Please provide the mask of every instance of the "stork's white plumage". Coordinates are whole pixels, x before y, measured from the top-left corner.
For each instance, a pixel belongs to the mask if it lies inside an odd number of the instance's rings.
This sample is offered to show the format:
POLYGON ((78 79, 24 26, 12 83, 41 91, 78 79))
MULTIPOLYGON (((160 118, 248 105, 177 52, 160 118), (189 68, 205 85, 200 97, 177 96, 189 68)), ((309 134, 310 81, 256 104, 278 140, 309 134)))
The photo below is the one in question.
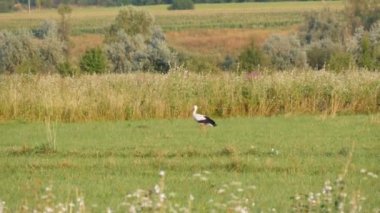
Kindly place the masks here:
POLYGON ((200 114, 197 113, 197 109, 198 109, 197 105, 194 105, 193 110, 193 114, 192 114, 195 121, 199 123, 200 124, 201 124, 214 127, 217 126, 215 122, 216 121, 214 121, 210 118, 207 116, 200 114))

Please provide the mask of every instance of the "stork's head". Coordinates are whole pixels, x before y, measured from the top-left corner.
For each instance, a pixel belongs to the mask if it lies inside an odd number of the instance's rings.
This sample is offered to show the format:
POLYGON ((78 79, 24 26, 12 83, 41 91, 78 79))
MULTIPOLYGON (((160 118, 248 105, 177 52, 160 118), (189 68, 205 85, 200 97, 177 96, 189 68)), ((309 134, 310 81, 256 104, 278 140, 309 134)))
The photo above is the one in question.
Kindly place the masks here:
POLYGON ((193 108, 194 111, 197 111, 198 107, 197 105, 194 105, 193 108))

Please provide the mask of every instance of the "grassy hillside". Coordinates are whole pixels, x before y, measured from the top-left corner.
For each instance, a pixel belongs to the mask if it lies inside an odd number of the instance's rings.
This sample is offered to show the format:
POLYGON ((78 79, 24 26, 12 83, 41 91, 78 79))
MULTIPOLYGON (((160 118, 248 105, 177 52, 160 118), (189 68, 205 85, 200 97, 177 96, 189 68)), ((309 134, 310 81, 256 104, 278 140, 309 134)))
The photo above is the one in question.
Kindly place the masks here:
POLYGON ((0 123, 0 199, 5 201, 5 212, 12 212, 16 209, 22 209, 22 205, 34 208, 54 207, 59 203, 66 205, 73 201, 73 208, 78 208, 82 204, 86 212, 103 212, 108 208, 119 211, 124 208, 126 195, 140 189, 153 189, 155 184, 159 184, 159 171, 165 171, 165 182, 166 206, 176 203, 187 208, 190 194, 194 197, 192 207, 195 212, 207 212, 214 208, 217 203, 224 203, 233 206, 232 201, 240 200, 245 205, 243 197, 249 200, 249 208, 268 211, 273 208, 283 211, 291 209, 292 202, 291 197, 297 194, 321 193, 325 180, 330 180, 335 194, 340 190, 333 184, 339 174, 343 174, 347 162, 352 160, 348 167, 348 172, 344 178, 345 186, 343 193, 347 193, 345 208, 360 205, 365 213, 379 207, 380 189, 379 181, 376 177, 380 172, 378 165, 379 160, 380 120, 379 115, 325 117, 317 116, 263 117, 245 118, 217 119, 218 127, 203 132, 191 118, 181 120, 158 120, 111 122, 71 123, 25 123, 18 121, 0 123), (352 142, 355 146, 352 157, 350 157, 352 142))

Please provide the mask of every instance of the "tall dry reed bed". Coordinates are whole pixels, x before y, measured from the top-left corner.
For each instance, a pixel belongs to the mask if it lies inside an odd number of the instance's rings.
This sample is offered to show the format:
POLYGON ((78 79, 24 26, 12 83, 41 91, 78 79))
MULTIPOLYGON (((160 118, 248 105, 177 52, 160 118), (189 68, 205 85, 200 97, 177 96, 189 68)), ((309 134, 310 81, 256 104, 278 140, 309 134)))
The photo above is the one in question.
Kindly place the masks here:
POLYGON ((303 71, 286 72, 271 74, 263 74, 255 73, 238 75, 234 74, 208 74, 204 75, 189 73, 181 69, 175 69, 169 75, 152 74, 148 73, 93 75, 84 75, 76 77, 62 77, 54 75, 0 75, 0 119, 5 120, 19 119, 33 121, 41 121, 47 118, 67 122, 93 120, 113 120, 159 118, 181 118, 189 116, 193 104, 197 104, 201 107, 201 111, 216 116, 243 116, 268 115, 290 113, 324 113, 328 114, 343 113, 370 113, 379 112, 380 106, 380 73, 366 72, 352 72, 344 74, 334 74, 325 72, 303 71))

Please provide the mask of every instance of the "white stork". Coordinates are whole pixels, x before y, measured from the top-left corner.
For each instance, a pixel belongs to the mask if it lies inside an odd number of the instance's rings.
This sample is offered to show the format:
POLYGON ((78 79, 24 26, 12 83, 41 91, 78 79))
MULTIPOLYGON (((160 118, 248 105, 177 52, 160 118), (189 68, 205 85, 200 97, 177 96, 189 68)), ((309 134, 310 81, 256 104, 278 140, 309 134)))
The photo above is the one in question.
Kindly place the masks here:
POLYGON ((213 127, 217 126, 214 120, 213 120, 207 116, 201 114, 197 114, 197 109, 198 109, 197 105, 194 105, 193 109, 193 113, 192 113, 194 120, 200 124, 208 126, 212 126, 213 127))

